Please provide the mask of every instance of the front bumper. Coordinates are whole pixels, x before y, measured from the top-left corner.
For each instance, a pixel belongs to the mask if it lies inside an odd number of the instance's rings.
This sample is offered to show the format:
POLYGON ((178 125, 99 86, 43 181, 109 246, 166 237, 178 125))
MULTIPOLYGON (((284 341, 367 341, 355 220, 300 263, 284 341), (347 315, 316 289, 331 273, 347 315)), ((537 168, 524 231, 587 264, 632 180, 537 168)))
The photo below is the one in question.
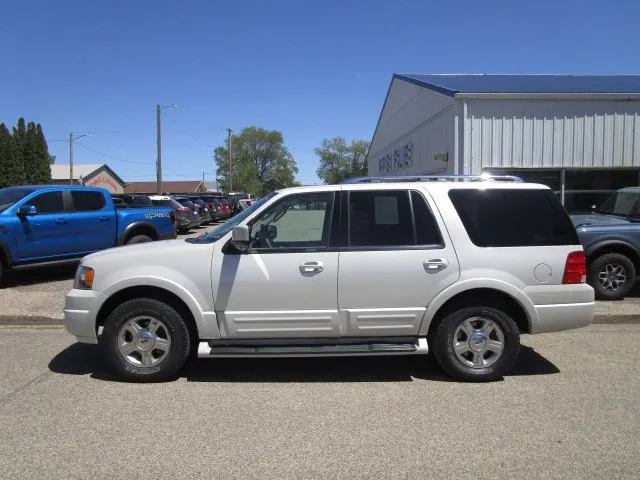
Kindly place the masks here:
POLYGON ((74 289, 69 291, 65 297, 64 318, 64 324, 66 329, 70 334, 74 335, 79 342, 86 343, 97 343, 97 330, 96 326, 97 306, 99 303, 100 292, 92 290, 86 290, 74 289))

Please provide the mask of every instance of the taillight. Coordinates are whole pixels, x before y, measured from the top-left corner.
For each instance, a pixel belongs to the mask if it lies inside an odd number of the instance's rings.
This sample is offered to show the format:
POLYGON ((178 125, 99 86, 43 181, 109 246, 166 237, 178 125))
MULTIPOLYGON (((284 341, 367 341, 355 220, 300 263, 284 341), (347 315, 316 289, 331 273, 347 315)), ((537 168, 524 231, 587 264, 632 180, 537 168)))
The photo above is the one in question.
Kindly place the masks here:
POLYGON ((176 220, 176 216, 174 211, 171 211, 170 214, 170 221, 172 225, 175 225, 176 220))
POLYGON ((583 251, 575 251, 568 254, 564 271, 562 284, 578 284, 586 282, 586 258, 583 251))
POLYGON ((187 207, 177 207, 176 210, 182 212, 188 212, 189 210, 189 208, 187 207))

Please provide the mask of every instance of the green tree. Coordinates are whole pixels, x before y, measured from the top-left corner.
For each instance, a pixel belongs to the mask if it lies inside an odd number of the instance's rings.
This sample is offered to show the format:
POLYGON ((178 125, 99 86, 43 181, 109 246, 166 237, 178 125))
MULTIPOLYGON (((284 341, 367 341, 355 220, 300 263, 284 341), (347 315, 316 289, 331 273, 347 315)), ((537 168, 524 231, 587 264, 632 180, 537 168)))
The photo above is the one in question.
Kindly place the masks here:
POLYGON ((15 162, 20 165, 21 175, 20 174, 21 184, 25 184, 27 181, 23 149, 26 141, 26 135, 27 129, 25 120, 21 117, 18 121, 17 126, 13 128, 14 154, 15 162))
MULTIPOLYGON (((241 191, 257 196, 264 194, 266 183, 271 180, 276 180, 285 186, 292 186, 296 185, 295 175, 298 171, 295 161, 285 146, 282 132, 275 130, 270 131, 253 126, 243 129, 238 135, 232 136, 232 190, 241 191)), ((213 153, 214 161, 217 167, 218 185, 222 190, 228 191, 229 166, 228 157, 228 139, 224 145, 216 148, 213 153)))
POLYGON ((38 184, 49 184, 52 182, 51 173, 51 164, 53 163, 52 158, 48 151, 48 146, 41 125, 37 123, 36 128, 36 167, 38 184))
POLYGON ((352 140, 349 146, 344 137, 339 136, 331 139, 323 139, 320 147, 313 150, 319 159, 319 165, 317 171, 317 175, 326 184, 334 184, 350 177, 367 175, 367 155, 369 147, 369 142, 364 140, 352 140))
POLYGON ((23 166, 19 161, 15 141, 5 124, 0 124, 0 188, 23 184, 25 183, 24 172, 23 166))
POLYGON ((22 159, 25 171, 26 183, 29 184, 39 184, 39 176, 37 156, 37 130, 34 122, 28 122, 26 129, 26 133, 21 145, 22 149, 22 159))

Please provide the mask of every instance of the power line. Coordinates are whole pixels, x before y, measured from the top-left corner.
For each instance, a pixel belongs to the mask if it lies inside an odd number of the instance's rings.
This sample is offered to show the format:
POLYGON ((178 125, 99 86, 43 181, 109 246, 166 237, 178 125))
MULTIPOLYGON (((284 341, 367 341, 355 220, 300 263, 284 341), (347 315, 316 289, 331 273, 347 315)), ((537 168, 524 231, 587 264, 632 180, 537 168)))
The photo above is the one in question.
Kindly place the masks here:
POLYGON ((97 150, 87 146, 81 143, 76 141, 75 144, 80 146, 86 149, 98 154, 114 160, 119 161, 130 164, 145 165, 153 165, 153 162, 138 162, 126 160, 97 150))
POLYGON ((178 123, 171 119, 171 117, 167 116, 166 118, 173 124, 180 127, 178 130, 183 134, 188 136, 195 141, 210 148, 216 148, 216 146, 205 141, 200 138, 193 135, 189 132, 185 130, 182 129, 178 123))

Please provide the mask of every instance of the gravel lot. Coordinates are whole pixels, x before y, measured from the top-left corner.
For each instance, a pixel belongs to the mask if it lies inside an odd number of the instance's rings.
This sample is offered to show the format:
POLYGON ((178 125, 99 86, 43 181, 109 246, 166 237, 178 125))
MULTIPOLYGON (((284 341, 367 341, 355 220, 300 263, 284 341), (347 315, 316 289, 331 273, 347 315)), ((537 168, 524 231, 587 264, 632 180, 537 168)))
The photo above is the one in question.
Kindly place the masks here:
POLYGON ((479 478, 635 479, 640 477, 640 401, 640 378, 634 370, 640 325, 594 325, 582 330, 524 337, 525 346, 513 375, 492 384, 467 384, 448 381, 428 357, 338 359, 194 360, 177 381, 156 385, 119 384, 110 377, 95 346, 76 344, 61 327, 0 327, 0 477, 9 479, 36 478, 100 479, 231 478, 421 478, 479 478))

